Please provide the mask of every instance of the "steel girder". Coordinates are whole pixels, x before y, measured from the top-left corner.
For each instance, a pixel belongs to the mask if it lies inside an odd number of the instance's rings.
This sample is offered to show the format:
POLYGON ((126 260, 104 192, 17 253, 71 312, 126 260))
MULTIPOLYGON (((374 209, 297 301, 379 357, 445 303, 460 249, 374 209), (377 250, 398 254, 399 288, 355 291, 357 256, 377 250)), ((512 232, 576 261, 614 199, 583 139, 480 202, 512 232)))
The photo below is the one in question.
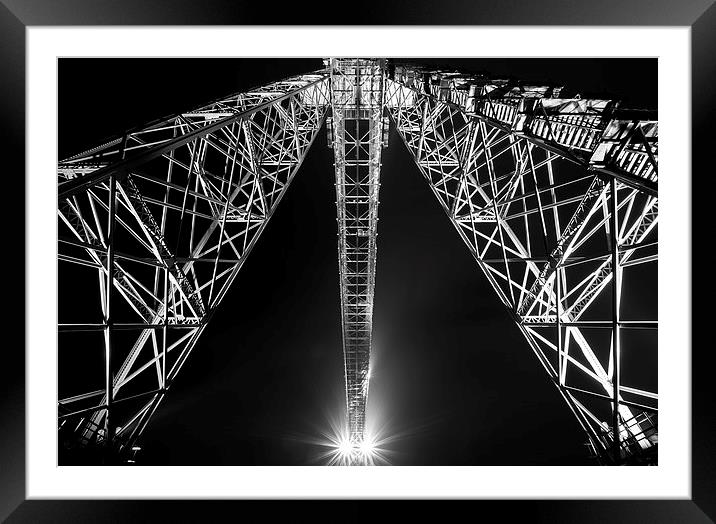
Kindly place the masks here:
POLYGON ((215 101, 208 105, 160 120, 58 164, 59 336, 59 430, 62 446, 106 449, 112 454, 129 452, 164 397, 238 273, 304 159, 326 116, 330 99, 328 75, 324 71, 290 78, 215 101), (102 347, 102 354, 86 353, 102 347))
POLYGON ((360 59, 330 60, 328 71, 291 78, 153 123, 59 163, 59 265, 60 434, 67 443, 123 451, 130 450, 166 393, 290 183, 322 123, 330 103, 329 141, 334 149, 339 237, 339 258, 347 407, 351 441, 360 442, 364 436, 375 276, 378 196, 381 148, 387 143, 386 104, 401 136, 443 208, 585 432, 596 455, 606 464, 654 457, 657 444, 656 366, 639 363, 656 357, 656 305, 639 303, 640 288, 655 287, 657 256, 657 122, 647 114, 621 111, 609 100, 559 99, 559 87, 519 85, 463 75, 402 68, 388 81, 382 61, 360 59), (75 348, 94 345, 105 349, 90 372, 87 357, 75 348), (95 310, 62 306, 79 302, 96 304, 95 310), (64 289, 65 281, 84 284, 64 289))
POLYGON ((399 133, 431 189, 588 437, 588 443, 602 463, 655 462, 658 439, 656 377, 657 331, 657 305, 638 299, 643 291, 656 288, 657 264, 657 123, 642 113, 625 115, 609 100, 558 99, 560 89, 547 86, 519 86, 507 82, 400 66, 386 83, 386 105, 399 133))
POLYGON ((381 157, 381 150, 387 140, 387 122, 384 118, 384 91, 385 73, 384 60, 358 59, 332 59, 329 63, 331 78, 332 116, 328 121, 329 144, 334 149, 338 227, 338 250, 345 373, 349 439, 356 445, 364 441, 365 416, 370 374, 370 358, 376 262, 376 249, 381 157))

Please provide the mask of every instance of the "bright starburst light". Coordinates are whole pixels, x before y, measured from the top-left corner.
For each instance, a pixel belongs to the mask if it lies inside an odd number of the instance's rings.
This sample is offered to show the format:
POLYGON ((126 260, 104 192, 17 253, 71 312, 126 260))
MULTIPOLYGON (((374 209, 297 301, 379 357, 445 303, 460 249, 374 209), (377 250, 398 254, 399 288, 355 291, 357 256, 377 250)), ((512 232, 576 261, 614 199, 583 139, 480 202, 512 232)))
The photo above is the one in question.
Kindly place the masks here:
POLYGON ((388 465, 388 450, 381 446, 389 441, 368 431, 361 441, 352 441, 346 424, 340 423, 336 420, 332 420, 330 426, 330 432, 324 432, 322 441, 316 443, 325 449, 319 458, 322 463, 332 466, 348 465, 359 466, 388 465))
POLYGON ((329 451, 325 454, 328 461, 328 465, 358 465, 369 466, 381 464, 389 464, 385 455, 386 450, 379 448, 376 444, 375 439, 370 436, 366 435, 362 441, 356 442, 350 440, 347 429, 335 438, 329 438, 329 451))

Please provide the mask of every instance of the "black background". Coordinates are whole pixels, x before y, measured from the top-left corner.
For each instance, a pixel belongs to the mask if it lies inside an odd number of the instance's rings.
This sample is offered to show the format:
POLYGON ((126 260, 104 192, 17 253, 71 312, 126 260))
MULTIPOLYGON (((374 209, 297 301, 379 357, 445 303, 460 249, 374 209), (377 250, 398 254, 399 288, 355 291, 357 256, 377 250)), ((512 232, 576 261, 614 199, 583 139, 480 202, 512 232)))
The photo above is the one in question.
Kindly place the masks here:
MULTIPOLYGON (((374 323, 374 344, 368 420, 379 427, 392 465, 535 465, 590 464, 584 445, 585 437, 439 206, 394 130, 383 158, 374 323)), ((139 463, 157 465, 319 464, 320 447, 314 443, 344 411, 343 374, 332 153, 322 130, 300 171, 169 394, 144 433, 139 463)), ((58 154, 60 159, 97 144, 105 138, 164 115, 190 109, 220 96, 323 67, 319 58, 300 59, 60 59, 58 70, 59 135, 58 154)), ((626 107, 657 108, 657 59, 410 59, 443 67, 564 85, 568 93, 621 99, 626 107)))
MULTIPOLYGON (((668 0, 606 0, 602 2, 551 0, 519 5, 491 0, 447 0, 440 2, 396 0, 388 5, 381 3, 378 10, 357 11, 354 23, 387 24, 565 25, 644 25, 685 26, 691 29, 692 164, 694 173, 710 172, 712 165, 712 146, 715 135, 713 88, 716 83, 716 64, 712 57, 716 42, 716 8, 711 0, 688 0, 676 4, 668 0)), ((442 519, 447 511, 468 511, 486 518, 552 523, 557 522, 601 523, 606 522, 714 522, 705 514, 716 515, 716 457, 713 446, 714 421, 712 403, 713 389, 713 352, 701 341, 710 322, 710 307, 698 307, 704 297, 703 286, 693 289, 692 403, 692 496, 682 500, 593 500, 471 501, 459 505, 426 503, 400 504, 401 511, 418 510, 423 517, 436 508, 442 519)), ((319 511, 365 512, 386 509, 386 503, 341 503, 318 507, 312 503, 217 501, 25 500, 25 398, 24 347, 20 343, 8 349, 1 372, 6 388, 1 401, 0 419, 3 423, 0 477, 0 517, 15 510, 8 522, 95 522, 100 518, 136 522, 155 522, 157 517, 199 523, 248 510, 291 511, 293 516, 302 510, 312 517, 319 511)), ((0 71, 2 75, 0 105, 8 150, 21 151, 25 142, 25 70, 26 30, 28 25, 195 24, 236 24, 265 23, 263 4, 237 2, 233 0, 177 0, 169 7, 160 1, 130 0, 117 4, 92 0, 4 0, 0 10, 0 71)), ((319 2, 315 10, 306 10, 304 4, 295 4, 278 15, 276 23, 342 24, 331 10, 319 2)), ((707 190, 692 192, 694 238, 709 235, 712 222, 707 190)), ((25 155, 7 155, 6 165, 10 172, 24 173, 25 155)), ((694 278, 705 273, 710 267, 710 257, 693 257, 694 278)), ((19 195, 26 195, 23 177, 10 177, 7 185, 19 195)), ((24 242, 24 229, 11 227, 7 232, 18 246, 24 242)), ((699 251, 703 243, 694 243, 694 255, 699 251)))

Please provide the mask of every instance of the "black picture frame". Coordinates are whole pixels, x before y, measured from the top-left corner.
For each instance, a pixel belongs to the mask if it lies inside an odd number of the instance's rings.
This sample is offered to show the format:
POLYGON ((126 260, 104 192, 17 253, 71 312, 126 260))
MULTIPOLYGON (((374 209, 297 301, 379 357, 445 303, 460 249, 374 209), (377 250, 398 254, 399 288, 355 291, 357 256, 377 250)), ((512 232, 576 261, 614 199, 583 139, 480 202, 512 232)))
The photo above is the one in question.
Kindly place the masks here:
MULTIPOLYGON (((708 193, 697 188, 710 183, 712 168, 710 156, 715 136, 713 90, 716 81, 716 65, 711 55, 716 51, 716 7, 711 0, 603 0, 599 2, 557 0, 525 1, 483 1, 443 0, 438 2, 399 0, 350 11, 353 24, 574 25, 690 26, 691 30, 692 172, 702 176, 685 177, 694 197, 708 193)), ((25 107, 25 31, 28 26, 69 25, 147 25, 344 24, 346 17, 336 17, 336 7, 326 2, 298 3, 268 12, 262 3, 225 0, 176 0, 171 3, 154 0, 99 1, 95 0, 0 0, 0 102, 4 155, 7 177, 6 194, 24 195, 24 175, 25 107)), ((112 514, 112 521, 150 521, 154 512, 162 512, 162 521, 214 521, 226 512, 234 512, 238 501, 133 501, 25 500, 25 355, 15 335, 4 342, 0 402, 0 517, 12 522, 69 522, 100 521, 112 514)), ((691 500, 475 501, 477 513, 491 521, 490 515, 541 522, 713 522, 716 518, 716 463, 712 433, 714 417, 712 404, 713 388, 710 343, 697 343, 697 330, 692 329, 692 495, 691 500)), ((705 215, 707 207, 693 203, 692 208, 693 238, 712 221, 705 215)), ((4 233, 23 237, 9 239, 8 245, 24 246, 24 229, 17 227, 19 212, 14 212, 4 233)), ((692 326, 705 325, 707 307, 699 308, 692 298, 692 326)), ((19 311, 21 302, 15 297, 12 301, 14 311, 19 311)), ((16 257, 10 267, 18 267, 20 262, 16 257)))

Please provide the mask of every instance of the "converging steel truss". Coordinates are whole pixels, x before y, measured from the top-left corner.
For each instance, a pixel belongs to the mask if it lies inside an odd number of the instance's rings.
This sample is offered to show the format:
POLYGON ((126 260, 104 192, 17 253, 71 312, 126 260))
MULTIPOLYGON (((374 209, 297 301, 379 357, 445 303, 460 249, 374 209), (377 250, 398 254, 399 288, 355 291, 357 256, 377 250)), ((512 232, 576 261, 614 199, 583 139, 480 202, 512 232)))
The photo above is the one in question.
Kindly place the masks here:
POLYGON ((363 442, 369 382, 381 153, 387 142, 389 115, 429 186, 587 436, 590 449, 602 464, 655 464, 658 444, 656 363, 657 349, 657 124, 655 114, 624 110, 611 100, 560 98, 561 89, 403 66, 387 69, 384 59, 330 59, 325 70, 280 81, 158 121, 58 164, 59 382, 58 428, 62 450, 100 449, 105 457, 130 454, 286 191, 327 116, 329 146, 334 149, 338 224, 338 249, 349 439, 354 445, 363 442))
POLYGON ((58 164, 59 188, 59 413, 60 438, 65 447, 100 447, 115 454, 130 451, 188 357, 291 182, 324 121, 330 97, 328 76, 322 71, 285 80, 216 101, 208 105, 157 122, 58 164), (105 348, 100 355, 87 355, 88 348, 105 348), (72 307, 82 300, 82 308, 72 307))
POLYGON ((482 78, 398 66, 386 85, 386 104, 398 131, 433 192, 549 376, 587 434, 591 448, 605 464, 633 461, 654 462, 657 442, 656 350, 657 306, 638 297, 656 284, 657 246, 657 123, 648 114, 620 111, 612 101, 559 98, 560 89, 543 86, 523 86, 482 78))
POLYGON ((327 122, 330 144, 334 149, 338 223, 340 284, 349 440, 359 445, 363 442, 365 426, 365 413, 369 383, 373 301, 375 281, 379 183, 382 147, 387 140, 388 125, 384 118, 384 62, 379 60, 335 59, 329 62, 331 78, 332 116, 327 122))

